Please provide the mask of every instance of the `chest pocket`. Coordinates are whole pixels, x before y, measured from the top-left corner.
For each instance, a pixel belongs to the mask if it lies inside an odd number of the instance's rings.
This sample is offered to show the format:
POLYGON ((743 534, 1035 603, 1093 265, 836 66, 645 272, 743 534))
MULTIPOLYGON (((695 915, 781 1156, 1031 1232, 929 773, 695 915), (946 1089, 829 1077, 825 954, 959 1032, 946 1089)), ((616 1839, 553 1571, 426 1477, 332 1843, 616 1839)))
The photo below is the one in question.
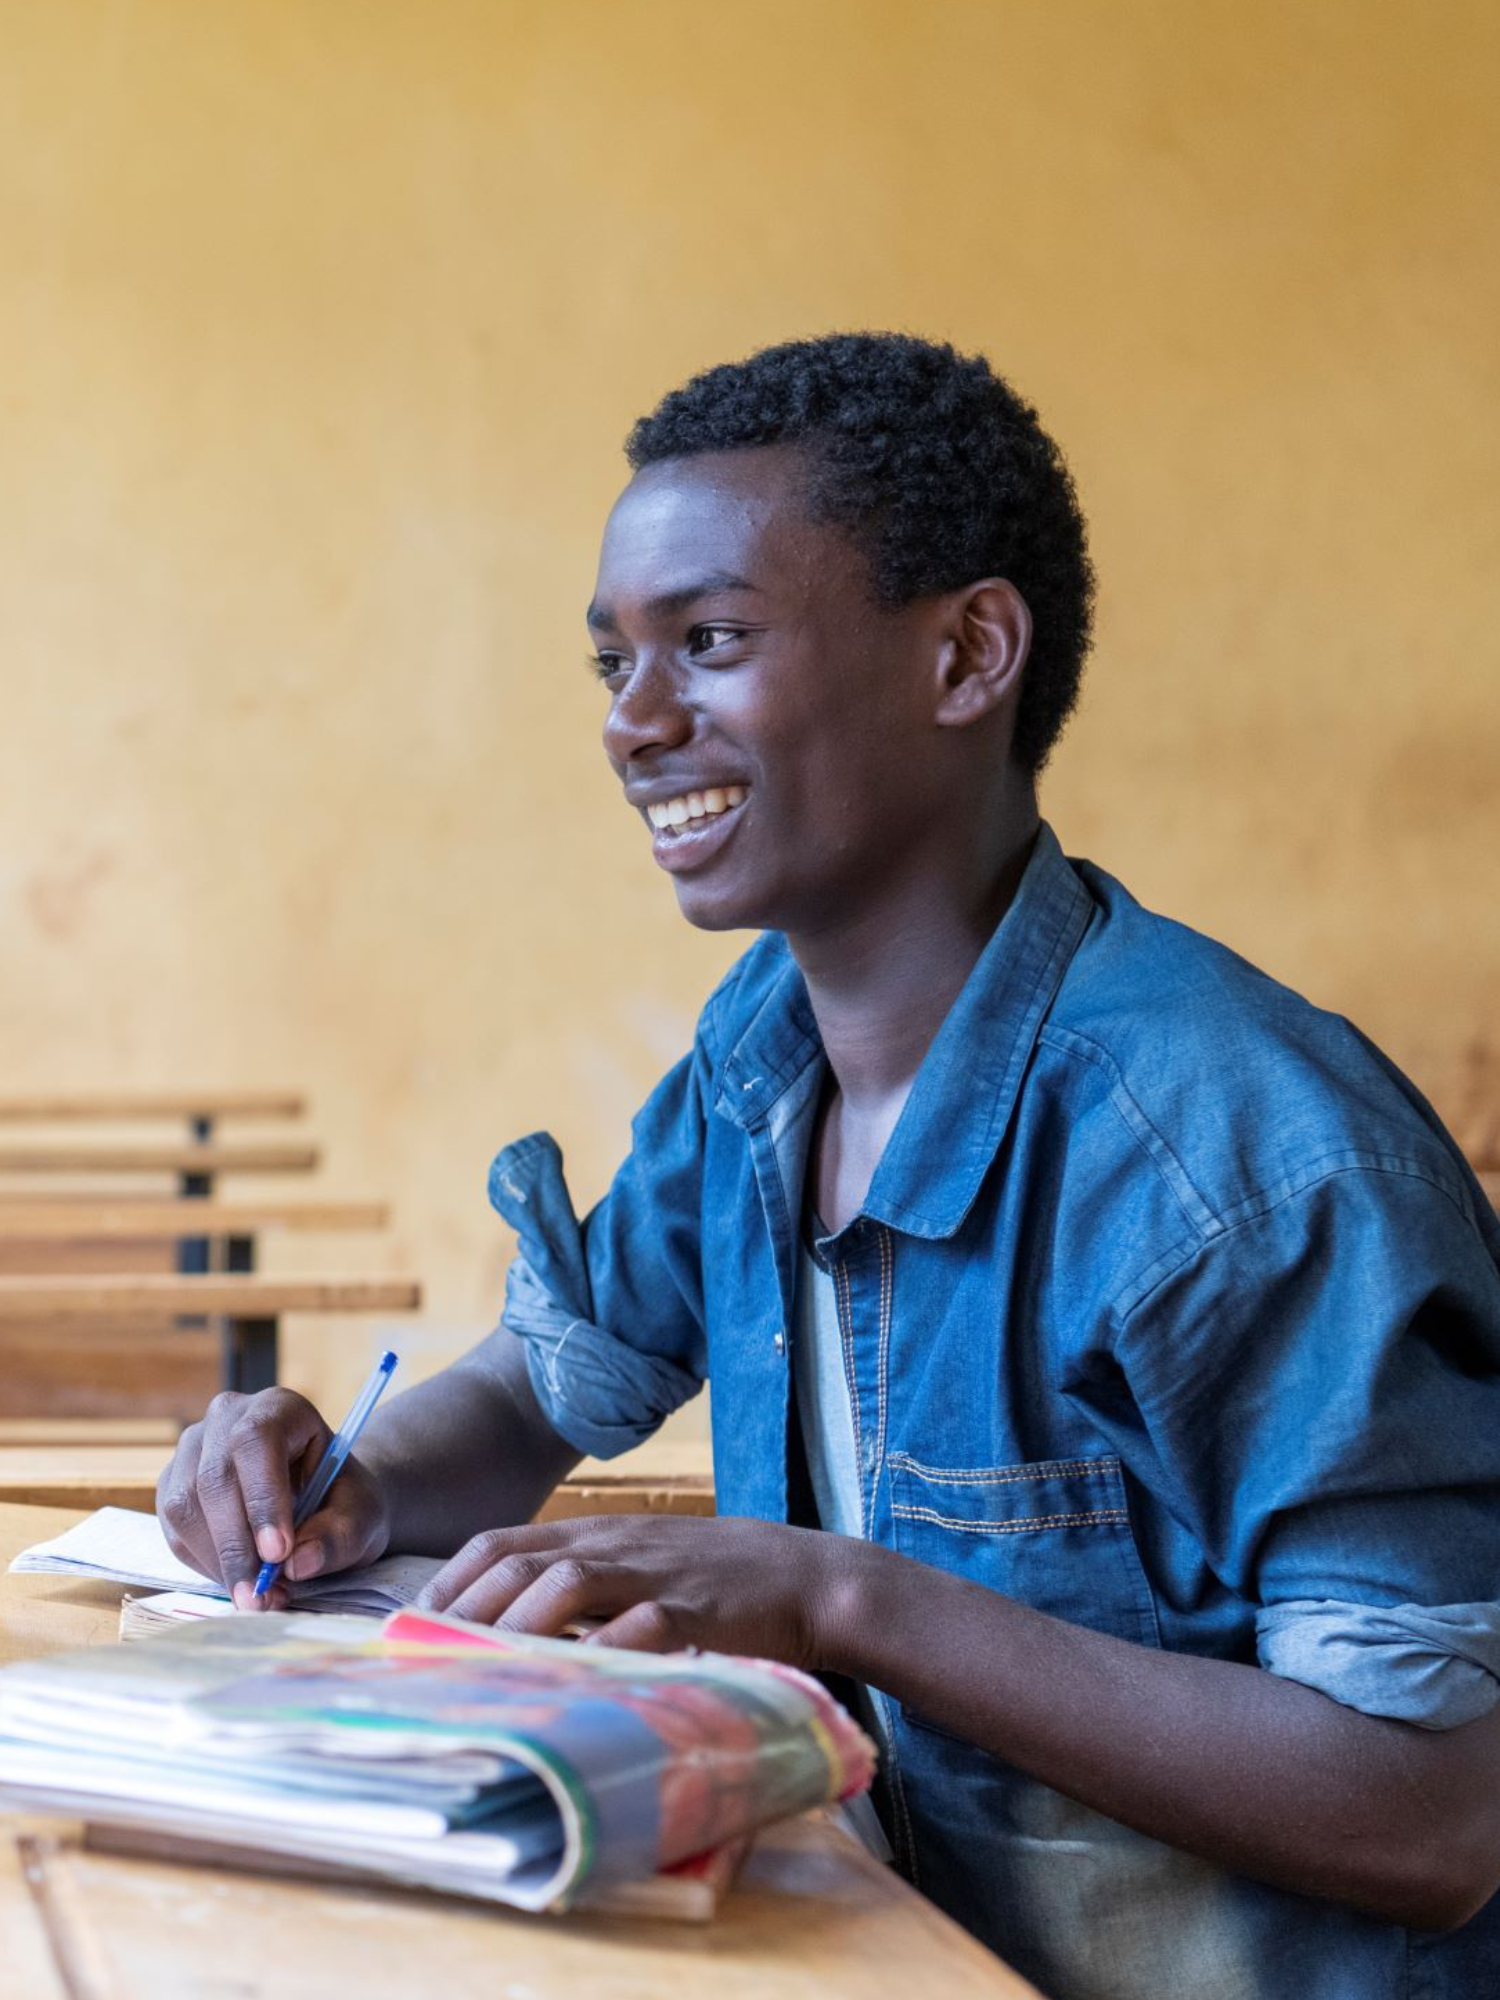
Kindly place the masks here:
POLYGON ((899 1552, 1002 1593, 1036 1609, 1113 1636, 1154 1647, 1161 1645, 1153 1601, 1132 1533, 1123 1471, 1117 1457, 1035 1462, 996 1468, 935 1468, 895 1452, 888 1459, 895 1545, 899 1552))

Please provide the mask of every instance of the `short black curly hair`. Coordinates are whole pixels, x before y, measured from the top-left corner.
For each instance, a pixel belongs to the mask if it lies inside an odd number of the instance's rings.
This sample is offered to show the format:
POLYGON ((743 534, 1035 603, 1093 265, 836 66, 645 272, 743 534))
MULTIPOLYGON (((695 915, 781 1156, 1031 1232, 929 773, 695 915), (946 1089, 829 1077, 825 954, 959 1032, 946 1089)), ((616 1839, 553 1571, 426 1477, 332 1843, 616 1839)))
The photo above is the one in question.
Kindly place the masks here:
POLYGON ((1091 634, 1094 586, 1085 525, 1068 465, 1031 408, 980 356, 962 356, 951 346, 897 333, 853 332, 779 344, 739 361, 710 368, 667 396, 631 429, 625 451, 633 469, 708 452, 777 444, 800 446, 809 458, 811 500, 817 517, 847 527, 868 552, 878 599, 895 607, 994 575, 1010 580, 1027 602, 1035 625, 1011 753, 1033 775, 1042 768, 1077 701, 1091 634))

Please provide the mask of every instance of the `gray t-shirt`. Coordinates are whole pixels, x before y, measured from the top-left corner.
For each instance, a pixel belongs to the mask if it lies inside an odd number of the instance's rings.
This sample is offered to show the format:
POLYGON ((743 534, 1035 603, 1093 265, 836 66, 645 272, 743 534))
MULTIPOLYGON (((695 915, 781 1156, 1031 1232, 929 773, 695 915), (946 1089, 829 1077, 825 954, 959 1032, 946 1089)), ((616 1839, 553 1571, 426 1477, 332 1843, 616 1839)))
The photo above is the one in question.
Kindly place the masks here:
POLYGON ((797 1405, 818 1522, 827 1531, 859 1537, 864 1531, 849 1387, 832 1275, 803 1243, 799 1250, 799 1272, 792 1358, 797 1405))
MULTIPOLYGON (((800 1251, 792 1362, 799 1420, 819 1526, 824 1530, 859 1538, 863 1532, 852 1413, 833 1278, 803 1244, 800 1251)), ((845 1823, 877 1858, 889 1863, 892 1851, 867 1794, 844 1803, 845 1823)), ((881 1742, 885 1740, 885 1720, 869 1690, 858 1688, 855 1699, 857 1719, 881 1742)))

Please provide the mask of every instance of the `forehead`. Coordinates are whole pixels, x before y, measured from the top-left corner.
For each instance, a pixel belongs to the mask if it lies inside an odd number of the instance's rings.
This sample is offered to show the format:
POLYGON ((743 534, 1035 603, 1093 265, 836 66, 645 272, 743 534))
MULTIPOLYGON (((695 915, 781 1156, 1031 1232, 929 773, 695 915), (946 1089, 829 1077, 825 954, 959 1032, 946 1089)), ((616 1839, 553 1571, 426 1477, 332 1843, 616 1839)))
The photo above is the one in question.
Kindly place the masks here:
POLYGON ((803 592, 834 579, 831 571, 857 572, 862 562, 847 534, 810 517, 804 460, 790 447, 764 447, 671 460, 643 469, 626 488, 610 514, 603 536, 596 601, 614 607, 670 596, 702 578, 735 577, 765 592, 803 592))

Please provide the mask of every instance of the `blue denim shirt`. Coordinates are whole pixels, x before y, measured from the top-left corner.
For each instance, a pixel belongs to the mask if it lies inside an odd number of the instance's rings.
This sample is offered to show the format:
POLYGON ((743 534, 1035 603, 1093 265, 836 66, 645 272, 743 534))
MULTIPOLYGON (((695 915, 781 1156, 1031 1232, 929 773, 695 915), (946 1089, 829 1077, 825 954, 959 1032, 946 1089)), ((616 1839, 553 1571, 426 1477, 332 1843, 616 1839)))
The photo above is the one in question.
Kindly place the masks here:
MULTIPOLYGON (((1067 860, 1045 827, 1017 895, 931 1047, 858 1216, 820 1246, 836 1273, 866 1536, 1068 1620, 1147 1646, 1261 1665, 1366 1712, 1442 1729, 1482 1715, 1500 1692, 1500 1231, 1480 1189, 1419 1094, 1358 1034, 1199 935, 1145 911, 1102 870, 1067 860)), ((582 1452, 626 1451, 711 1377, 715 1475, 721 1512, 784 1520, 802 1175, 826 1063, 801 977, 781 937, 764 935, 734 967, 705 1007, 694 1046, 639 1113, 631 1151, 603 1202, 579 1225, 550 1136, 523 1138, 495 1159, 490 1195, 521 1236, 505 1306, 550 1420, 582 1452)), ((1465 2000, 1500 1989, 1500 1899, 1458 1933, 1425 1936, 1227 1874, 1102 1817, 878 1696, 889 1826, 900 1866, 926 1892, 1056 1999, 1465 2000)))

